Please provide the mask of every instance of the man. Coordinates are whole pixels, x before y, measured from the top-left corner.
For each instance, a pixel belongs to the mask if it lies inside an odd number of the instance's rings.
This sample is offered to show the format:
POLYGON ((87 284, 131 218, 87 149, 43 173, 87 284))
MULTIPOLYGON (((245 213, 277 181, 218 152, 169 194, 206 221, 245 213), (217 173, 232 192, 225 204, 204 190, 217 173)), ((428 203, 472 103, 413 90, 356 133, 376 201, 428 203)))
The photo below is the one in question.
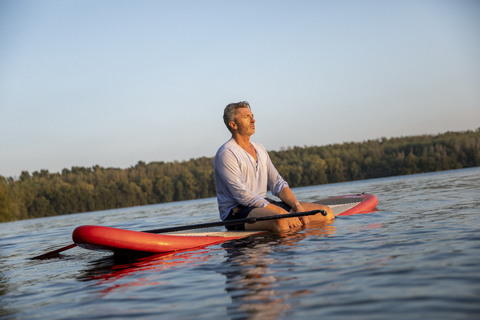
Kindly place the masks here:
POLYGON ((232 138, 219 148, 214 160, 214 169, 217 197, 221 220, 233 220, 251 217, 260 217, 321 209, 327 211, 326 217, 320 214, 298 218, 291 218, 256 222, 252 224, 238 225, 229 227, 229 229, 242 230, 262 230, 279 231, 307 224, 312 221, 325 221, 334 219, 334 214, 330 208, 322 205, 298 201, 286 182, 282 178, 272 163, 265 148, 260 144, 250 141, 250 137, 255 133, 255 120, 248 103, 244 101, 227 105, 224 111, 224 123, 232 134, 232 138), (272 194, 280 198, 281 202, 274 201, 266 198, 267 184, 272 194))

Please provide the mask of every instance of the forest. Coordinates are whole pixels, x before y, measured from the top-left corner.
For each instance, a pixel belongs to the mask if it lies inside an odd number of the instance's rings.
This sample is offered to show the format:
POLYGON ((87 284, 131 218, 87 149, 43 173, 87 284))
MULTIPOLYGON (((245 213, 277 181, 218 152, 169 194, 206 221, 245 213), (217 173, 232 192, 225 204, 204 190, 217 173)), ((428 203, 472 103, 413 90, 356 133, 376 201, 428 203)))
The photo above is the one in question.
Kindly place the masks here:
MULTIPOLYGON (((140 161, 134 166, 125 169, 101 167, 97 165, 92 167, 74 167, 55 174, 45 170, 32 172, 22 171, 18 179, 0 176, 0 222, 126 207, 202 198, 216 196, 213 170, 213 157, 203 157, 180 162, 155 162, 147 163, 140 161)), ((296 187, 437 171, 480 166, 480 127, 474 131, 448 132, 436 135, 425 135, 373 140, 318 146, 290 147, 284 150, 268 152, 272 161, 280 173, 291 187, 296 187)))

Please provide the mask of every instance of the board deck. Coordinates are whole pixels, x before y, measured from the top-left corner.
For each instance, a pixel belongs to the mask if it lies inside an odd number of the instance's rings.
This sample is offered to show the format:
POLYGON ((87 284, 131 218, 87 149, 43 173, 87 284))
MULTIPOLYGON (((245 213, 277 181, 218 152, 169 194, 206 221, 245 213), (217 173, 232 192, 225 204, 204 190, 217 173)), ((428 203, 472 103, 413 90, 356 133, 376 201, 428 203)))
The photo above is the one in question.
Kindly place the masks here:
MULTIPOLYGON (((76 228, 72 235, 73 240, 77 246, 87 249, 99 251, 106 251, 113 252, 117 254, 148 253, 159 253, 177 251, 207 246, 259 234, 266 231, 226 231, 224 227, 217 227, 158 234, 127 230, 102 226, 97 226, 87 225, 76 228)), ((370 212, 376 207, 378 200, 376 196, 369 194, 356 194, 328 198, 316 201, 314 202, 328 206, 333 209, 335 216, 343 216, 370 212)))
POLYGON ((362 193, 360 194, 348 195, 332 197, 316 201, 314 203, 322 204, 330 207, 336 216, 345 216, 349 215, 358 214, 369 213, 376 207, 378 203, 378 199, 375 195, 362 193))

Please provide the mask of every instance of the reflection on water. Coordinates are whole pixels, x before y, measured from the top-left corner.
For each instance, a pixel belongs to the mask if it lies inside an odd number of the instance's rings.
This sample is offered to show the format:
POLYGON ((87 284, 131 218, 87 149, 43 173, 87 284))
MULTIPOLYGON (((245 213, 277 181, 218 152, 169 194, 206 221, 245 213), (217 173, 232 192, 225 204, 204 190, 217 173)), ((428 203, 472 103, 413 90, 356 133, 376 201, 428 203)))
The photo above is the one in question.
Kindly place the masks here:
POLYGON ((227 252, 223 270, 228 270, 221 273, 226 276, 226 290, 232 298, 232 304, 227 309, 231 317, 237 319, 277 319, 285 315, 292 305, 287 301, 294 296, 308 295, 310 290, 299 290, 291 292, 284 291, 277 285, 281 282, 287 282, 295 279, 295 274, 293 270, 289 276, 279 275, 269 267, 281 263, 278 258, 272 257, 271 252, 280 247, 284 250, 297 246, 306 237, 326 237, 335 234, 335 227, 331 224, 316 224, 301 233, 291 232, 285 232, 269 236, 265 238, 259 237, 253 242, 245 244, 237 242, 227 243, 222 245, 227 252))
POLYGON ((133 257, 118 255, 100 259, 92 262, 87 269, 82 272, 78 279, 82 281, 93 281, 98 286, 102 288, 99 292, 103 297, 115 291, 125 292, 133 287, 162 285, 162 272, 168 268, 185 266, 191 264, 200 263, 209 258, 205 255, 205 249, 201 250, 166 253, 133 257), (147 274, 150 276, 144 277, 140 274, 147 274))

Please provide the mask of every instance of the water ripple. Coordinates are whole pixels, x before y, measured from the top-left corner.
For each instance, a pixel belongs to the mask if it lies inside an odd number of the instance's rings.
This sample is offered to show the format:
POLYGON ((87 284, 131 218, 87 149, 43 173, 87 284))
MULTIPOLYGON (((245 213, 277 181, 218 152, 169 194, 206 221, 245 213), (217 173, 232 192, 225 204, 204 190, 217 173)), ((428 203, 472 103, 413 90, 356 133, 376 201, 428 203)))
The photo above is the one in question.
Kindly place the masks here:
POLYGON ((96 212, 0 224, 0 319, 222 319, 430 319, 474 319, 480 317, 480 211, 480 168, 451 171, 300 188, 293 190, 301 200, 313 201, 329 196, 367 191, 379 197, 378 211, 369 214, 336 218, 335 223, 312 225, 308 228, 281 233, 266 233, 197 250, 125 259, 77 248, 69 250, 53 259, 31 261, 27 257, 70 244, 72 229, 81 224, 96 224, 138 230, 219 220, 214 198, 96 212))

